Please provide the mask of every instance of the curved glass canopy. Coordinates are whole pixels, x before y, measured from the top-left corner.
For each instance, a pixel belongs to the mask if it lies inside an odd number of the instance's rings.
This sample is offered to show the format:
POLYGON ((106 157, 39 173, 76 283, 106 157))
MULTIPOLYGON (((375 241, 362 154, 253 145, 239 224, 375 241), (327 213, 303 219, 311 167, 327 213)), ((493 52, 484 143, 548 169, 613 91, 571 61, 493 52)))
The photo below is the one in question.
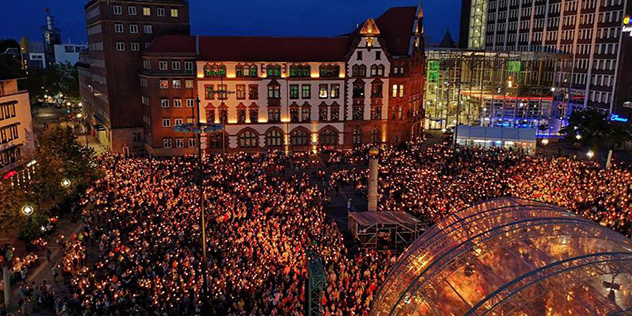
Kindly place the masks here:
POLYGON ((401 255, 379 292, 371 311, 372 315, 504 315, 632 315, 632 242, 620 234, 558 207, 544 203, 514 198, 498 198, 462 210, 445 219, 428 230, 401 255))

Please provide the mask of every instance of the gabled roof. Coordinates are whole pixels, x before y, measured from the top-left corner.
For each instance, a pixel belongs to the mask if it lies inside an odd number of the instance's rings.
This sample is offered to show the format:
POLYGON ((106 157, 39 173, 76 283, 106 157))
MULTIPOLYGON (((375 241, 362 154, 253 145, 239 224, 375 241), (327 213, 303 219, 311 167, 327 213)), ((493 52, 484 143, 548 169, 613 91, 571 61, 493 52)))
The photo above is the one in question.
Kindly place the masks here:
POLYGON ((414 23, 416 19, 417 11, 417 7, 413 6, 408 7, 396 7, 390 8, 377 19, 376 18, 376 23, 381 33, 381 37, 386 41, 387 49, 390 54, 395 56, 408 55, 409 47, 411 44, 411 37, 413 34, 414 23))
MULTIPOLYGON (((199 56, 201 60, 218 61, 286 61, 291 62, 314 61, 344 61, 350 46, 350 39, 346 37, 268 37, 246 36, 199 36, 199 56)), ((169 35, 157 37, 145 52, 151 53, 155 52, 164 53, 196 53, 196 41, 195 36, 183 35, 169 35)))

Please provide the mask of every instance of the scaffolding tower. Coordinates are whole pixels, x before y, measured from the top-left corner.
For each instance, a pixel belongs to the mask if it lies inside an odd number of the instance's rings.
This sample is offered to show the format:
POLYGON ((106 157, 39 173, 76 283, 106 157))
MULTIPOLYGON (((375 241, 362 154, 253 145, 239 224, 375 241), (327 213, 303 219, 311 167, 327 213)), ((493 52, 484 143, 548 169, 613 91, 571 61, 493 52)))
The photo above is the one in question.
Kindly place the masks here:
POLYGON ((309 316, 319 316, 323 315, 322 297, 326 289, 326 281, 327 279, 322 261, 318 254, 315 250, 306 251, 306 260, 308 271, 307 294, 308 292, 306 315, 309 316))

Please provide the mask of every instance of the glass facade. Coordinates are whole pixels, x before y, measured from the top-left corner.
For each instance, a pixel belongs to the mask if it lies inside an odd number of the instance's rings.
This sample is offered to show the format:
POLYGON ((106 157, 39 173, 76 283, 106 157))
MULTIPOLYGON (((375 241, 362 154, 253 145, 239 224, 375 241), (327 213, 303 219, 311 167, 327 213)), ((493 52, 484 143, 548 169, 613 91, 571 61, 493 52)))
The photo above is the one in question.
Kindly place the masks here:
POLYGON ((607 315, 615 315, 632 309, 632 292, 626 288, 632 283, 632 242, 622 235, 556 206, 534 201, 512 198, 498 198, 465 209, 448 217, 427 231, 401 255, 379 292, 371 310, 371 315, 607 315))
POLYGON ((536 129, 538 135, 557 134, 567 116, 568 78, 571 60, 568 55, 534 52, 510 52, 480 51, 453 49, 431 49, 426 51, 427 69, 425 96, 425 127, 429 129, 445 129, 461 124, 483 126, 495 126, 536 129))

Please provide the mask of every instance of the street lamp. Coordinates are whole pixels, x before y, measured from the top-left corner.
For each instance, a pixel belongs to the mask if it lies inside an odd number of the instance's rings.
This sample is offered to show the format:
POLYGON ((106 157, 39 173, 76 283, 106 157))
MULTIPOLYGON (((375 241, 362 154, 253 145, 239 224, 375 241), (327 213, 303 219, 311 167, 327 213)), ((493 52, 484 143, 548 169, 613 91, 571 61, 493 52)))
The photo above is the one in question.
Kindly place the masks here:
POLYGON ((207 303, 208 295, 208 287, 207 283, 208 279, 207 264, 208 266, 207 256, 206 233, 206 224, 204 206, 203 177, 203 163, 201 141, 201 133, 211 133, 224 130, 224 124, 201 123, 200 118, 200 100, 197 96, 196 101, 198 113, 196 123, 188 123, 175 126, 174 130, 178 132, 187 133, 191 133, 197 136, 198 162, 198 185, 200 209, 200 218, 202 247, 202 256, 203 296, 203 311, 207 303))
POLYGON ((582 138, 583 137, 579 134, 577 134, 575 138, 578 140, 581 140, 582 138))
POLYGON ((589 150, 586 154, 586 157, 587 155, 588 159, 592 159, 594 156, 595 155, 593 151, 591 150, 589 150))
POLYGON ((543 138, 545 139, 542 139, 541 144, 545 146, 548 145, 549 141, 547 138, 543 138))
POLYGON ((23 214, 30 217, 30 215, 32 215, 34 211, 34 207, 29 204, 24 204, 26 205, 22 206, 21 211, 23 214))
POLYGON ((67 189, 68 188, 70 187, 71 183, 71 182, 68 178, 64 178, 61 182, 61 186, 67 189))

